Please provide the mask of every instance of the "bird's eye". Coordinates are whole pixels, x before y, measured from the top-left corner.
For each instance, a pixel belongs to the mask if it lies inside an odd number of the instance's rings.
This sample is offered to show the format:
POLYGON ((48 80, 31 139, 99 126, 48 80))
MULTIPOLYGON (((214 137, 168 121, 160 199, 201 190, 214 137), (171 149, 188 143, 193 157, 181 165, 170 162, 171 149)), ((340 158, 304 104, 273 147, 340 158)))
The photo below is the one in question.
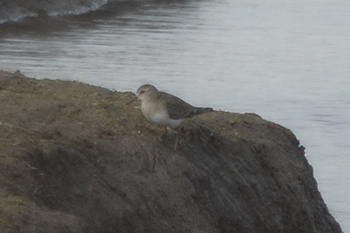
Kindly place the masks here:
POLYGON ((141 95, 142 94, 146 91, 141 91, 141 95))

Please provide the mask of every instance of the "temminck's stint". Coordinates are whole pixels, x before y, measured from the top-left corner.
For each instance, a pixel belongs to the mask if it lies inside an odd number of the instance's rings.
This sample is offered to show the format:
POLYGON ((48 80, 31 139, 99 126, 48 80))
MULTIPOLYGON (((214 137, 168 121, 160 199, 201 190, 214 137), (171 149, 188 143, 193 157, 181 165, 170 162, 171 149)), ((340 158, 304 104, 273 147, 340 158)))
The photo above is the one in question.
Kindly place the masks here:
MULTIPOLYGON (((137 89, 136 95, 139 100, 141 100, 141 110, 143 114, 148 120, 157 124, 167 126, 173 129, 177 128, 181 125, 185 118, 189 118, 203 113, 211 112, 214 110, 211 108, 203 108, 195 107, 189 104, 177 97, 168 93, 159 91, 152 85, 148 84, 144 84, 137 89)), ((176 149, 178 138, 177 140, 175 146, 176 149)))

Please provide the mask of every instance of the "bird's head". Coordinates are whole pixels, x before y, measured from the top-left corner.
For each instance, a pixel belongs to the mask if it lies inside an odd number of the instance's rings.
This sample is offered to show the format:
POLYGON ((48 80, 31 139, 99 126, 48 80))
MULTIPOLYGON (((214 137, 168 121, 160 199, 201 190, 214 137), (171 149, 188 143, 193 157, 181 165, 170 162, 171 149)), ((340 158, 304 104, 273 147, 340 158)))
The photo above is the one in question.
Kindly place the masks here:
POLYGON ((142 101, 148 98, 152 95, 158 93, 158 91, 153 85, 149 84, 145 84, 141 86, 140 86, 137 91, 136 93, 136 97, 140 100, 142 101))

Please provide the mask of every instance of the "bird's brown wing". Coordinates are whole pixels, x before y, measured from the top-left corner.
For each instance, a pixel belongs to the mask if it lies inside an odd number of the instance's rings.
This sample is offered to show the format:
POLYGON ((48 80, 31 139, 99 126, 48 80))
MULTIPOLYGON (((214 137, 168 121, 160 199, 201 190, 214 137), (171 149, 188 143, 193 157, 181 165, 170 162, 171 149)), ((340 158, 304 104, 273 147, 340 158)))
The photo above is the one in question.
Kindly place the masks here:
POLYGON ((161 95, 163 100, 164 100, 169 116, 172 119, 181 119, 189 117, 191 114, 195 109, 194 107, 177 97, 169 94, 168 93, 160 92, 161 95))

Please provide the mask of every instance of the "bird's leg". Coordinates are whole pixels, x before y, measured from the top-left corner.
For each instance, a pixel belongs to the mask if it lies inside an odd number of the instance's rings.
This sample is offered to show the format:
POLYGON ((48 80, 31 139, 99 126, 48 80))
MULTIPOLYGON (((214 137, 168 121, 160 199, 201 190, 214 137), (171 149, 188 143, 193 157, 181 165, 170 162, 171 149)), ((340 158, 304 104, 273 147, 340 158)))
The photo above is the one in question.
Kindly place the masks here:
POLYGON ((176 131, 177 136, 174 146, 174 151, 176 151, 179 143, 184 132, 183 133, 183 128, 180 128, 180 129, 176 131))
MULTIPOLYGON (((174 130, 173 130, 169 128, 169 129, 175 133, 176 133, 177 136, 176 139, 174 146, 174 151, 177 150, 178 145, 180 140, 180 138, 182 134, 181 133, 181 129, 180 131, 174 130)), ((164 127, 164 132, 159 136, 159 140, 162 141, 163 141, 162 139, 168 132, 168 127, 164 127)))
POLYGON ((159 136, 159 140, 162 141, 163 136, 167 134, 167 130, 168 132, 166 125, 164 128, 164 132, 159 136))
POLYGON ((176 151, 178 146, 180 136, 179 135, 178 133, 177 136, 174 146, 174 151, 176 151))

